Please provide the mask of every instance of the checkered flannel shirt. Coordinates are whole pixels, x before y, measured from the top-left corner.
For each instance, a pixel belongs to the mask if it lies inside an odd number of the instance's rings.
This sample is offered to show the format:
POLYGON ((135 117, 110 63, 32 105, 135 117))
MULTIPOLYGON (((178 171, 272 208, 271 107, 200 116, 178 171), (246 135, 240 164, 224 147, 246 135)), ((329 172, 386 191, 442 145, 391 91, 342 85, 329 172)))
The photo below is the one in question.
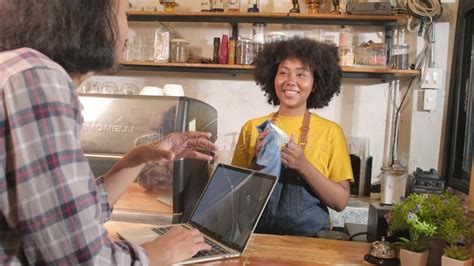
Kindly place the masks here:
POLYGON ((0 53, 0 191, 0 265, 9 264, 112 265, 148 264, 148 258, 141 247, 125 242, 112 242, 102 224, 109 219, 111 210, 107 202, 107 197, 102 180, 95 180, 81 148, 80 133, 83 120, 81 113, 82 108, 71 79, 64 69, 37 51, 27 48, 0 53))

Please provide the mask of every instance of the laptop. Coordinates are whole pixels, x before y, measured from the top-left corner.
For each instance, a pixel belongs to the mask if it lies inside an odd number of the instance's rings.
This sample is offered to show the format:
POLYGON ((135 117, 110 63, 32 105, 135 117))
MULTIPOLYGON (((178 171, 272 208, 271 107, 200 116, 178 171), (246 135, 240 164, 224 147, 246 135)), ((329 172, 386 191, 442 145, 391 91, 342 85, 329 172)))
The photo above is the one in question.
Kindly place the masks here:
POLYGON ((173 226, 183 226, 187 228, 197 228, 204 236, 205 240, 213 249, 206 251, 201 251, 191 258, 179 264, 194 263, 240 256, 244 251, 255 228, 277 181, 275 176, 270 175, 252 170, 223 164, 219 164, 208 182, 187 223, 159 226, 152 228, 126 229, 116 231, 122 238, 132 243, 139 244, 152 240, 156 237, 165 233, 173 226))

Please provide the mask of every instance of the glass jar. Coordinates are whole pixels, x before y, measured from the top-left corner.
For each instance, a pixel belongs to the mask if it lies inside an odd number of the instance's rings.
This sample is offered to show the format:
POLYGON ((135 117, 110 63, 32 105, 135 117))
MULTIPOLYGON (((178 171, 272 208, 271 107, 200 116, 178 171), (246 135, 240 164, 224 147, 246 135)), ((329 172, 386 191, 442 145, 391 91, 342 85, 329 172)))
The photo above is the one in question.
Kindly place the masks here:
POLYGON ((353 66, 354 64, 354 47, 350 46, 351 47, 339 47, 340 62, 341 66, 353 66))
POLYGON ((224 10, 224 0, 212 0, 212 11, 215 12, 223 12, 224 10))
POLYGON ((352 28, 345 27, 340 30, 339 42, 339 46, 342 47, 349 47, 353 46, 353 39, 354 35, 353 30, 352 28))
POLYGON ((307 32, 303 35, 307 38, 312 39, 319 42, 323 42, 323 37, 325 33, 325 30, 323 29, 316 29, 310 32, 307 32))
POLYGON ((254 23, 252 33, 253 41, 257 43, 264 43, 265 41, 265 32, 266 24, 264 23, 254 23))
POLYGON ((189 43, 187 40, 181 39, 172 39, 171 42, 171 62, 186 62, 188 58, 189 52, 189 43))
POLYGON ((252 40, 244 38, 238 40, 236 50, 236 54, 235 58, 236 60, 236 64, 243 65, 248 65, 252 64, 253 60, 253 44, 252 40))
POLYGON ((360 66, 364 66, 368 65, 368 52, 369 48, 365 46, 361 46, 363 47, 359 47, 355 48, 355 53, 354 62, 355 64, 360 66))
POLYGON ((266 42, 273 42, 282 41, 286 40, 286 34, 283 32, 271 31, 273 32, 269 32, 266 36, 266 42))
POLYGON ((228 11, 231 12, 239 12, 240 10, 240 0, 229 0, 228 3, 228 11))
POLYGON ((253 57, 255 58, 258 54, 259 52, 263 50, 264 43, 257 42, 253 42, 253 57))
POLYGON ((208 12, 212 11, 212 4, 211 0, 201 0, 201 12, 208 12))
POLYGON ((386 66, 387 58, 387 53, 386 44, 384 43, 373 43, 367 48, 368 50, 367 54, 368 60, 368 65, 373 66, 386 66))
POLYGON ((409 45, 407 44, 400 44, 396 45, 393 45, 391 52, 391 64, 392 68, 397 69, 409 69, 408 56, 409 45))

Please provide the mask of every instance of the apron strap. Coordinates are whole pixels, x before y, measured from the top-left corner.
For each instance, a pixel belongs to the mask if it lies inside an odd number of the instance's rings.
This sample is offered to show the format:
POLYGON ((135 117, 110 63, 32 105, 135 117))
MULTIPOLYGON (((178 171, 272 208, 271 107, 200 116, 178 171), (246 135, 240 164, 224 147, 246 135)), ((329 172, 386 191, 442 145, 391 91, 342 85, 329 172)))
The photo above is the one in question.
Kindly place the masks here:
MULTIPOLYGON (((300 128, 300 132, 299 145, 304 149, 307 144, 307 138, 309 130, 310 129, 309 126, 311 114, 310 112, 306 110, 303 120, 302 125, 300 128)), ((278 110, 277 112, 274 113, 271 119, 272 123, 278 118, 279 114, 278 110)))

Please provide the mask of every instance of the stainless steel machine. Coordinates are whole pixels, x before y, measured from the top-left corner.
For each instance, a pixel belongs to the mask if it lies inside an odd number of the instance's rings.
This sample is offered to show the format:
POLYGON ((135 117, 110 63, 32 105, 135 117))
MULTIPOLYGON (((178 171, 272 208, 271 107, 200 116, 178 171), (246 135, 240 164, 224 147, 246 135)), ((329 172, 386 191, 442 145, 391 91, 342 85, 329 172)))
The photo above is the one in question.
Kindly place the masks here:
MULTIPOLYGON (((80 95, 80 100, 84 108, 82 112, 84 120, 81 136, 82 146, 95 176, 103 175, 131 148, 136 144, 150 143, 172 132, 197 131, 211 132, 213 142, 217 135, 217 112, 215 108, 201 101, 187 97, 155 96, 103 95, 89 95, 80 95)), ((209 178, 208 162, 189 159, 184 159, 168 163, 147 165, 138 178, 146 186, 159 186, 160 191, 167 191, 169 195, 162 195, 164 202, 168 196, 173 211, 173 223, 187 221, 197 201, 209 178)))

